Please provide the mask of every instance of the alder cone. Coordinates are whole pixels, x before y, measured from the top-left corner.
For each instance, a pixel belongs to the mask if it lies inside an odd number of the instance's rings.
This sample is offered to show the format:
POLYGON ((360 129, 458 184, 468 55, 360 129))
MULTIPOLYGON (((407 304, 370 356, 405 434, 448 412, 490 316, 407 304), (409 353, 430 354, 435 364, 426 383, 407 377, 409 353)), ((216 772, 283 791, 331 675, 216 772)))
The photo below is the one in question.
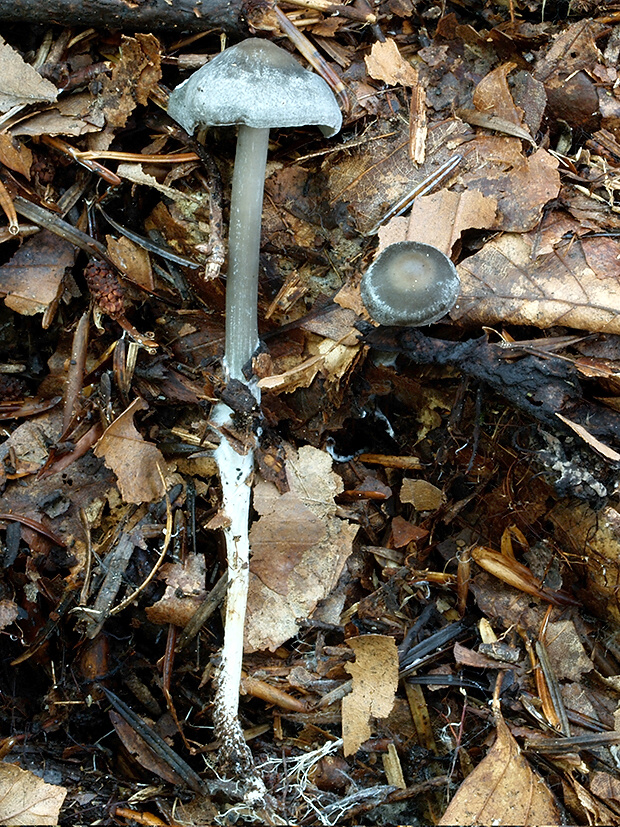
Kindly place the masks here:
POLYGON ((25 394, 25 384, 20 378, 6 374, 0 374, 0 402, 16 401, 23 398, 25 394))
POLYGON ((46 156, 39 154, 35 154, 33 160, 30 170, 31 173, 41 185, 50 185, 54 180, 56 169, 54 165, 46 156))
POLYGON ((84 274, 90 293, 103 312, 112 317, 122 316, 125 312, 124 290, 117 275, 107 263, 96 259, 91 259, 85 268, 84 274))

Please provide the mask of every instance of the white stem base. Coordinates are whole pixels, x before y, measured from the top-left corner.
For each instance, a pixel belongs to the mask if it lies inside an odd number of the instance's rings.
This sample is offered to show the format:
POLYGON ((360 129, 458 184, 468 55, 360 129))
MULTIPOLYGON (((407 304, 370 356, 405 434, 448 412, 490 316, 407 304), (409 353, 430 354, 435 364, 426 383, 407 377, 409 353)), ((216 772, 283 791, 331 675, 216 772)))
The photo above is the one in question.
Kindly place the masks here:
MULTIPOLYGON (((238 454, 224 435, 215 453, 220 475, 222 490, 222 509, 230 524, 224 529, 227 550, 228 582, 225 618, 224 642, 221 652, 221 662, 216 679, 214 713, 215 735, 221 742, 221 757, 225 765, 240 779, 249 782, 248 796, 256 801, 264 797, 266 791, 263 783, 253 769, 252 754, 245 741, 238 714, 243 652, 244 630, 249 578, 249 516, 251 496, 251 479, 254 466, 254 453, 250 450, 247 455, 238 454)), ((214 411, 213 420, 218 426, 227 423, 232 412, 226 405, 219 403, 214 411)))

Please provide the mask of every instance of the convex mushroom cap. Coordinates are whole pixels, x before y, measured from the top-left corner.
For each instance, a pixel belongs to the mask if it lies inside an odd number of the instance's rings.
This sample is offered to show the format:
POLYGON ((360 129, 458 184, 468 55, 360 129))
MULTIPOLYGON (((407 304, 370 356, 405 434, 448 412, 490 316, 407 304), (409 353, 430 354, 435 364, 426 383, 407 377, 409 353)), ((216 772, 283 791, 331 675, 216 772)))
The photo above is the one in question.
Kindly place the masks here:
POLYGON ((309 125, 317 125, 327 138, 339 132, 342 122, 342 115, 332 92, 321 77, 305 69, 289 53, 267 40, 252 37, 223 51, 176 88, 170 95, 168 113, 191 135, 198 125, 227 125, 242 124, 256 128, 295 127, 309 125))
POLYGON ((390 245, 380 254, 362 276, 361 287, 362 300, 371 318, 380 324, 394 326, 421 326, 436 322, 454 306, 460 290, 460 281, 455 266, 447 256, 438 249, 428 244, 404 241, 390 245))

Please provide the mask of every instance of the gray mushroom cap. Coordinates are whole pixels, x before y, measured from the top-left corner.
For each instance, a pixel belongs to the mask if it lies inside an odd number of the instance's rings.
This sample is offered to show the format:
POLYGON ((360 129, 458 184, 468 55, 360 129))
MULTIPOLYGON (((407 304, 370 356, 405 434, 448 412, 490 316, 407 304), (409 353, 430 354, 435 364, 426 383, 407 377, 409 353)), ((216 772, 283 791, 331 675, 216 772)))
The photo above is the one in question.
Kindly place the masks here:
POLYGON ((305 69, 287 52, 269 41, 257 38, 250 38, 220 53, 176 88, 170 95, 168 114, 190 134, 200 125, 229 125, 242 124, 257 128, 293 127, 316 124, 327 138, 336 134, 342 125, 342 116, 335 97, 326 82, 319 76, 305 69))
POLYGON ((418 242, 398 242, 387 247, 375 260, 362 276, 361 287, 362 300, 371 318, 380 324, 394 326, 421 326, 436 322, 454 306, 460 292, 460 281, 455 266, 447 256, 435 247, 418 242))

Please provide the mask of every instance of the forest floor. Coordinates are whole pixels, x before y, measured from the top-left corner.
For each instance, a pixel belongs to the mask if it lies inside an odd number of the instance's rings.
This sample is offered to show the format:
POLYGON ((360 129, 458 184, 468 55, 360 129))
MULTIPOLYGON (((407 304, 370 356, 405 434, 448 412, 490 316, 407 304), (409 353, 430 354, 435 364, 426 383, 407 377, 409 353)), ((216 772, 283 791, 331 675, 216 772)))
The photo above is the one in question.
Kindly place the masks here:
POLYGON ((382 0, 315 8, 284 2, 245 7, 250 35, 271 39, 304 62, 289 24, 314 48, 314 67, 333 87, 345 118, 339 135, 325 139, 315 127, 272 130, 265 184, 259 298, 260 349, 251 365, 261 390, 260 407, 227 383, 222 369, 227 235, 235 134, 222 126, 191 138, 165 112, 169 92, 225 45, 219 27, 198 34, 113 32, 84 25, 3 24, 0 55, 0 341, 0 759, 0 823, 197 825, 240 821, 279 824, 620 824, 620 242, 620 4, 382 0), (267 797, 251 802, 221 756, 212 724, 226 587, 225 525, 215 450, 222 435, 210 413, 221 397, 237 410, 238 442, 257 439, 250 536, 252 552, 240 704, 240 722, 267 797), (391 328, 375 325, 361 301, 360 278, 381 249, 402 240, 430 243, 454 260, 462 286, 451 312, 430 328, 391 328), (412 191, 417 196, 400 216, 390 209, 412 191))

